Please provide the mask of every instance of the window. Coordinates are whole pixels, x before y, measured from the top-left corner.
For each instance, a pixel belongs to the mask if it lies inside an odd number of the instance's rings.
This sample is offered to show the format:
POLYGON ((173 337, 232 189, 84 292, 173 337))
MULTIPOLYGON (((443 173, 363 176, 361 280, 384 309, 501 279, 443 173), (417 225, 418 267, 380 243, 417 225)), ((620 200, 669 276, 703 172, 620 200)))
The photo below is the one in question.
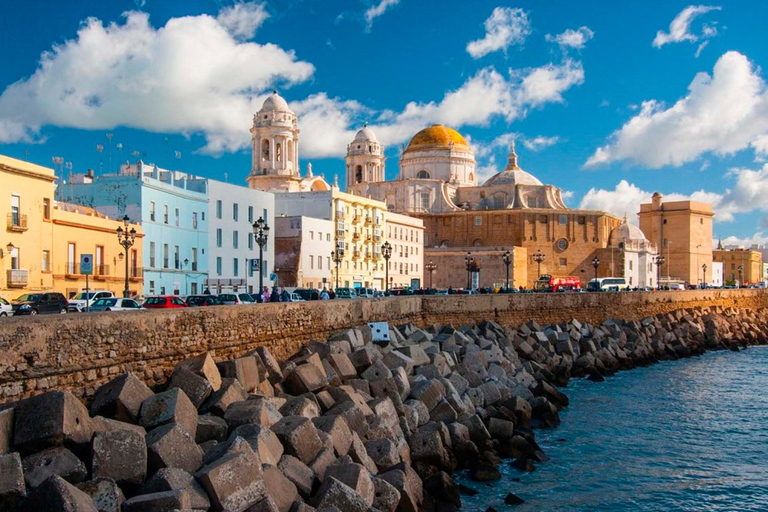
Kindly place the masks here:
MULTIPOLYGON (((68 243, 67 264, 67 274, 76 274, 76 247, 75 243, 70 242, 68 243)), ((13 267, 13 264, 11 268, 19 268, 17 267, 13 267)))
POLYGON ((323 257, 319 256, 317 257, 318 269, 318 270, 322 270, 322 258, 323 257))
POLYGON ((150 242, 150 267, 155 267, 155 242, 150 242))
POLYGON ((164 222, 165 224, 169 224, 169 212, 168 205, 164 205, 164 222))
POLYGON ((327 268, 331 269, 331 259, 330 257, 326 257, 327 264, 327 268))
POLYGON ((330 238, 331 236, 329 232, 327 235, 326 233, 326 241, 330 242, 330 238))
POLYGON ((482 224, 482 217, 480 216, 475 216, 474 219, 474 225, 477 226, 481 226, 482 224))
POLYGON ((262 269, 261 267, 261 272, 262 276, 266 278, 268 275, 267 271, 268 265, 268 263, 266 259, 264 259, 263 262, 262 269))
POLYGON ((49 198, 44 198, 43 201, 43 212, 44 220, 50 220, 51 218, 51 203, 49 198))
POLYGON ((254 211, 252 206, 249 206, 248 209, 248 222, 252 224, 254 221, 253 217, 253 213, 254 211))
POLYGON ((191 270, 193 271, 197 271, 197 248, 193 247, 191 250, 192 261, 191 262, 191 270))
POLYGON ((252 231, 251 233, 250 231, 248 234, 248 249, 251 250, 253 249, 253 240, 254 240, 252 231))
POLYGON ((309 231, 310 236, 310 240, 314 240, 314 233, 313 231, 309 231))
POLYGON ((629 262, 629 270, 633 270, 633 262, 631 259, 629 262))
POLYGON ((222 247, 222 241, 223 237, 222 230, 221 228, 217 228, 216 233, 216 246, 218 247, 222 247))
POLYGON ((578 219, 578 224, 580 225, 584 225, 586 224, 586 220, 585 216, 579 216, 578 219))
POLYGON ((42 250, 42 271, 46 272, 51 270, 50 269, 50 251, 46 250, 42 250))
POLYGON ((667 219, 663 219, 663 224, 667 224, 667 219))
POLYGON ((179 246, 177 245, 178 246, 174 246, 174 268, 178 270, 179 268, 180 270, 180 255, 179 246))
POLYGON ((560 215, 559 218, 559 224, 562 225, 566 225, 567 223, 567 216, 565 215, 560 215))
POLYGON ((197 229, 198 227, 198 216, 197 212, 192 212, 192 227, 193 229, 197 229))
POLYGON ((149 283, 149 292, 152 296, 153 295, 155 294, 155 281, 152 281, 152 279, 149 283))
POLYGON ((239 244, 238 235, 238 231, 234 230, 236 231, 233 231, 233 247, 234 249, 238 249, 239 244))
POLYGON ((104 246, 96 246, 95 254, 94 269, 94 274, 99 275, 104 275, 106 270, 104 267, 104 246))
POLYGON ((216 272, 218 276, 221 276, 222 274, 222 259, 221 257, 217 257, 216 260, 216 272))
POLYGON ((559 258, 559 265, 562 266, 566 266, 567 264, 567 259, 565 258, 559 258))
POLYGON ((238 205, 239 204, 235 203, 233 205, 233 219, 234 221, 238 221, 238 216, 239 218, 238 211, 238 205))
POLYGON ((203 212, 205 211, 201 212, 201 220, 204 221, 205 221, 205 212, 203 212))
POLYGON ((310 255, 309 258, 310 265, 310 269, 314 269, 314 256, 310 255))
POLYGON ((425 170, 421 170, 416 174, 417 179, 429 179, 430 177, 429 172, 428 172, 425 170))
POLYGON ((420 204, 421 209, 426 210, 430 209, 430 197, 429 193, 421 193, 420 196, 421 206, 420 204))
POLYGON ((150 203, 150 219, 151 221, 155 221, 156 220, 156 216, 155 215, 156 209, 155 202, 153 201, 151 202, 150 203))
POLYGON ((169 246, 168 244, 164 244, 163 249, 163 267, 165 268, 169 268, 169 246))
POLYGON ((223 218, 222 217, 222 202, 221 200, 217 200, 216 203, 216 217, 219 219, 223 218))
POLYGON ((239 258, 234 258, 233 261, 233 276, 238 276, 239 274, 239 258))
POLYGON ((20 250, 18 247, 14 247, 11 251, 10 253, 11 259, 11 268, 12 270, 16 270, 20 269, 20 250))
POLYGON ((178 208, 175 208, 175 226, 178 227, 180 223, 180 212, 178 208))

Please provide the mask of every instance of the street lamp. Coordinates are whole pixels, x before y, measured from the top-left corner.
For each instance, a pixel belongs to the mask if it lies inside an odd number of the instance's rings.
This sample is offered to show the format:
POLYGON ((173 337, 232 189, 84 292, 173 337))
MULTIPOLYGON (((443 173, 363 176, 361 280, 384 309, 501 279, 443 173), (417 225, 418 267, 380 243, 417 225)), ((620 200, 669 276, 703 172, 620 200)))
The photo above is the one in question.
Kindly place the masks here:
POLYGON ((534 261, 537 263, 537 271, 538 277, 536 278, 541 278, 541 272, 540 270, 541 264, 545 259, 545 255, 539 250, 537 250, 537 251, 533 256, 534 261))
POLYGON ((336 268, 336 291, 339 287, 339 276, 340 264, 343 259, 344 254, 344 250, 339 244, 336 251, 331 251, 331 257, 335 264, 336 268))
POLYGON ((270 228, 262 217, 259 217, 257 221, 252 225, 254 237, 256 242, 259 247, 259 294, 263 289, 263 247, 267 244, 270 228))
POLYGON ((467 273, 467 289, 471 289, 471 276, 472 266, 474 262, 474 258, 469 251, 465 257, 465 265, 467 273))
POLYGON ((431 259, 425 266, 425 271, 426 269, 429 273, 429 288, 431 289, 433 284, 432 281, 432 276, 433 272, 437 269, 437 264, 435 264, 431 259))
POLYGON ((601 287, 597 286, 598 282, 597 280, 598 278, 598 268, 600 264, 600 262, 599 258, 595 257, 594 257, 592 261, 592 265, 594 269, 594 278, 598 291, 601 287))
POLYGON ((389 266, 389 261, 391 257, 392 253, 392 246, 387 240, 382 246, 382 255, 385 260, 385 291, 389 291, 389 278, 388 274, 389 266))
POLYGON ((655 262, 657 266, 657 289, 661 289, 660 279, 661 273, 661 269, 663 265, 665 262, 665 257, 661 255, 657 255, 655 258, 655 262))
POLYGON ((742 286, 743 278, 742 280, 743 269, 743 265, 739 265, 738 269, 739 277, 739 283, 738 287, 741 288, 742 286))
POLYGON ((135 228, 128 229, 130 221, 129 217, 125 215, 122 220, 125 227, 118 227, 116 231, 119 243, 124 248, 126 256, 125 259, 125 286, 123 294, 123 297, 128 298, 130 297, 129 281, 129 253, 128 249, 134 245, 136 237, 136 232, 135 228))
POLYGON ((707 266, 708 265, 704 264, 702 266, 703 275, 702 284, 702 289, 705 289, 706 287, 706 276, 707 266))
POLYGON ((502 260, 506 268, 506 274, 505 291, 509 291, 509 274, 510 266, 512 262, 512 255, 508 249, 502 256, 502 260))
POLYGON ((188 266, 189 262, 189 258, 185 258, 182 263, 182 271, 184 274, 184 294, 186 297, 187 293, 187 284, 188 276, 186 272, 184 272, 184 268, 188 266))

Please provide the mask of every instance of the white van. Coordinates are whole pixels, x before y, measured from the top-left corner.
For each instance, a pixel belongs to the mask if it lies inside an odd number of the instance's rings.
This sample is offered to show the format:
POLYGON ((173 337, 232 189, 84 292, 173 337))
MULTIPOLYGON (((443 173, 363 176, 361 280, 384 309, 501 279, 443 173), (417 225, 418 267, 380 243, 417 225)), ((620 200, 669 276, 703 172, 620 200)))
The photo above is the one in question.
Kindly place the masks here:
POLYGON ((625 278, 621 277, 604 277, 604 278, 591 279, 587 285, 587 291, 622 291, 628 288, 625 278))
POLYGON ((359 288, 355 291, 357 291, 359 298, 374 298, 375 296, 375 290, 372 288, 359 288))

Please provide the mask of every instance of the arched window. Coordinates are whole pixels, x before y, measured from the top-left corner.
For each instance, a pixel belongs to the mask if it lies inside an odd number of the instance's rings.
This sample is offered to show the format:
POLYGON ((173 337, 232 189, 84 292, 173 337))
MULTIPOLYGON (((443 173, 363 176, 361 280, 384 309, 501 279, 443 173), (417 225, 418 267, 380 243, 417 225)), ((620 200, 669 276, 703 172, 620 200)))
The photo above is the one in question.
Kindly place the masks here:
POLYGON ((475 174, 471 173, 469 175, 469 181, 474 181, 474 175, 475 174))
POLYGON ((270 156, 270 145, 269 140, 263 140, 262 143, 262 158, 265 160, 269 160, 270 156))
POLYGON ((422 170, 418 172, 416 177, 419 179, 429 179, 430 177, 429 173, 425 170, 422 170))
POLYGON ((276 143, 275 149, 276 149, 275 153, 276 159, 276 161, 280 162, 282 159, 282 147, 280 143, 276 143))
POLYGON ((476 239, 475 241, 474 239, 473 246, 476 247, 481 247, 482 245, 482 241, 480 239, 476 239))
POLYGON ((360 184, 363 180, 363 172, 362 167, 363 166, 359 165, 356 167, 355 178, 355 182, 360 184))
POLYGON ((293 144, 292 140, 288 140, 287 143, 286 147, 287 153, 286 157, 287 161, 293 161, 293 144))
POLYGON ((449 245, 450 245, 448 240, 444 240, 440 242, 440 247, 449 247, 449 245))

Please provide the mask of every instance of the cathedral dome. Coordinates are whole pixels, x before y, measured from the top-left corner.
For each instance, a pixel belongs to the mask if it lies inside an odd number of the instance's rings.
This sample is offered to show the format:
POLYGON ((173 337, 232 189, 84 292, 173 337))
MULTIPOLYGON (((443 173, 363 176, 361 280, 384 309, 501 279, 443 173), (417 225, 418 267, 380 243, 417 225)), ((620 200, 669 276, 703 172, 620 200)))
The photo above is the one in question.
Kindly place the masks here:
POLYGON ((439 124, 435 124, 420 131, 412 138, 405 151, 405 152, 426 150, 431 149, 444 149, 453 146, 455 149, 472 152, 463 136, 453 129, 439 124))
POLYGON ((648 242, 648 241, 641 229, 628 223, 626 215, 622 223, 611 231, 610 238, 611 244, 616 245, 620 243, 633 242, 648 242))
POLYGON ((374 132, 366 125, 362 129, 358 131, 354 139, 354 142, 363 142, 367 141, 378 142, 378 140, 374 132))
POLYGON ((541 186, 544 184, 531 174, 521 169, 517 163, 517 155, 515 151, 515 146, 514 141, 510 145, 510 152, 508 156, 508 162, 506 168, 502 171, 489 178, 482 186, 512 185, 522 185, 541 186))
POLYGON ((292 112, 284 98, 281 97, 277 92, 278 91, 274 91, 264 102, 262 107, 262 111, 283 111, 292 112))

